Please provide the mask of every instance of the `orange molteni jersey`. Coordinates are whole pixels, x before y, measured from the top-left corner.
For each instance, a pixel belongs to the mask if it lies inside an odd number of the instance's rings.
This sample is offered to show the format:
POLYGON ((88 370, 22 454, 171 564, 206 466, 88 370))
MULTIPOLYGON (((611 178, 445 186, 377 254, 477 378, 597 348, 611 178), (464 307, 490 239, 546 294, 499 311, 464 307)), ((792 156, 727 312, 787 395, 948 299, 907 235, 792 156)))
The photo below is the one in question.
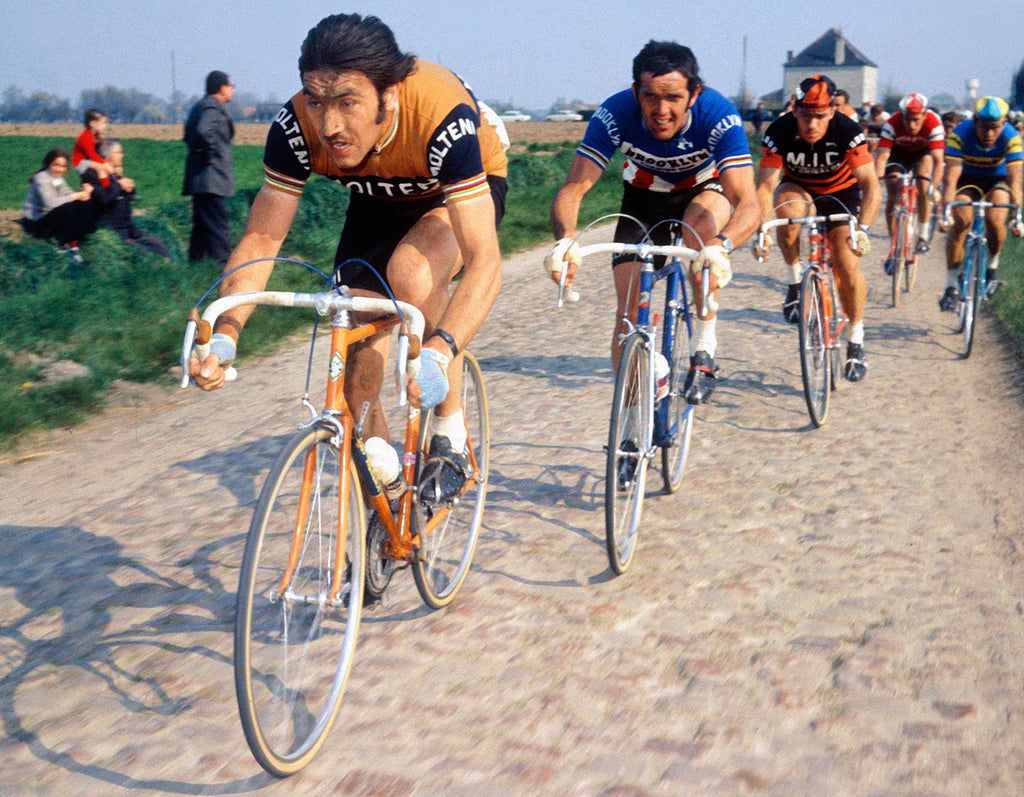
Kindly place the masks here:
POLYGON ((866 135, 858 124, 843 114, 835 113, 822 139, 810 145, 799 136, 796 117, 793 113, 786 113, 770 125, 763 136, 760 166, 768 168, 782 168, 784 180, 793 182, 818 195, 834 193, 858 185, 853 170, 860 166, 872 163, 873 159, 868 149, 866 135))
POLYGON ((332 162, 308 113, 303 92, 296 93, 278 112, 268 134, 264 158, 265 186, 299 196, 311 174, 323 175, 349 188, 355 194, 396 201, 442 196, 446 204, 489 194, 487 176, 507 176, 507 160, 496 130, 481 114, 474 96, 455 74, 436 64, 417 60, 415 71, 399 85, 398 108, 390 126, 369 156, 356 170, 342 170, 332 162))

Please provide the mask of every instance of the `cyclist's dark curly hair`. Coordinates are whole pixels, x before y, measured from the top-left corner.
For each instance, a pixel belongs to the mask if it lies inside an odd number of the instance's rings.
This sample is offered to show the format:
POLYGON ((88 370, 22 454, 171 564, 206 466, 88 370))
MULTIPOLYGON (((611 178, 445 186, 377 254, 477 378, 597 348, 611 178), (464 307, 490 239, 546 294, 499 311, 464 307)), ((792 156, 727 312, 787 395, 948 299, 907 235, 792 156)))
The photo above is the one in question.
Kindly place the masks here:
POLYGON ((365 74, 380 94, 388 87, 401 82, 412 73, 415 67, 415 55, 400 52, 391 30, 378 17, 353 14, 337 14, 322 19, 308 34, 302 45, 298 64, 300 75, 324 69, 336 72, 357 71, 365 74))
POLYGON ((642 74, 648 73, 655 77, 677 71, 687 79, 688 89, 691 94, 703 85, 699 73, 699 67, 693 52, 687 47, 674 42, 650 40, 633 60, 633 86, 639 86, 642 74))

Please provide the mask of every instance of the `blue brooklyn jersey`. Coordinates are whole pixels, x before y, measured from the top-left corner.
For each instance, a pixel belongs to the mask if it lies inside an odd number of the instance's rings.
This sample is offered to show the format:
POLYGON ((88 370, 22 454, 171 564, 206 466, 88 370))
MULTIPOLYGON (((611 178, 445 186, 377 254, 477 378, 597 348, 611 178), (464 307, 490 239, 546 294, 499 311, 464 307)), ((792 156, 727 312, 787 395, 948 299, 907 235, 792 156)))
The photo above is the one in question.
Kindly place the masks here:
POLYGON ((742 120, 734 105, 716 91, 704 87, 689 111, 687 123, 674 139, 660 142, 648 132, 643 122, 640 109, 631 89, 624 90, 607 99, 590 120, 584 138, 577 151, 581 156, 588 158, 604 169, 617 149, 621 149, 627 158, 622 172, 624 181, 639 188, 660 192, 672 192, 690 188, 717 177, 722 171, 741 166, 752 166, 752 160, 742 120))

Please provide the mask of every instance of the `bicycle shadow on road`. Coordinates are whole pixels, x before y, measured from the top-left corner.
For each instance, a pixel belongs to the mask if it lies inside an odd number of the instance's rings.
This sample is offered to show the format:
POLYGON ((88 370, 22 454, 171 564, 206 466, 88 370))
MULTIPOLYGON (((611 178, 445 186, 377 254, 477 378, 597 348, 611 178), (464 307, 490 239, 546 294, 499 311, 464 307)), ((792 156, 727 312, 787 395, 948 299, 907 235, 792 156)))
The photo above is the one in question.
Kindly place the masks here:
MULTIPOLYGON (((140 779, 112 767, 88 763, 86 756, 108 759, 120 747, 119 759, 137 760, 139 740, 123 729, 142 722, 179 723, 191 709, 193 700, 173 693, 188 688, 180 672, 186 657, 203 656, 230 671, 230 657, 202 643, 176 644, 172 639, 183 632, 199 640, 214 633, 227 635, 233 608, 233 591, 201 574, 224 546, 237 544, 237 540, 220 541, 200 549, 185 565, 198 570, 206 588, 196 588, 166 575, 127 555, 121 543, 77 527, 32 527, 0 525, 0 585, 13 591, 0 632, 4 655, 0 678, 0 711, 5 735, 48 764, 112 786, 185 794, 231 794, 249 790, 266 779, 260 776, 229 784, 209 784, 140 779), (105 694, 113 697, 121 712, 111 711, 105 722, 95 716, 105 694), (89 728, 103 729, 102 737, 88 738, 89 728)), ((4 775, 8 786, 15 784, 15 769, 4 775)))
POLYGON ((509 355, 493 355, 478 360, 485 377, 490 373, 507 373, 548 380, 553 388, 577 389, 584 383, 609 383, 611 379, 610 359, 604 356, 598 357, 589 356, 583 357, 571 354, 559 355, 530 355, 521 356, 509 355))
POLYGON ((265 474, 292 435, 286 433, 267 437, 245 443, 230 449, 210 452, 198 458, 178 462, 173 465, 200 475, 214 477, 216 483, 234 496, 238 506, 252 508, 256 504, 265 474))

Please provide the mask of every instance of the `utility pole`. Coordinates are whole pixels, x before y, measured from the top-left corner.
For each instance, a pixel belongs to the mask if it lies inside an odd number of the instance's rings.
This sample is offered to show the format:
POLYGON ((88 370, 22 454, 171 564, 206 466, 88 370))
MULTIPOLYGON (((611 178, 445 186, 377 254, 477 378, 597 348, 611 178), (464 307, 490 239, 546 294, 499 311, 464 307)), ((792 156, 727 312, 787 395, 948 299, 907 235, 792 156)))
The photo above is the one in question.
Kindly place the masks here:
POLYGON ((750 106, 748 95, 746 79, 747 69, 747 36, 743 35, 742 58, 742 69, 739 96, 739 103, 741 112, 750 106))
POLYGON ((176 85, 175 53, 172 48, 171 53, 171 77, 172 89, 171 100, 172 122, 176 124, 178 123, 178 101, 176 85))

